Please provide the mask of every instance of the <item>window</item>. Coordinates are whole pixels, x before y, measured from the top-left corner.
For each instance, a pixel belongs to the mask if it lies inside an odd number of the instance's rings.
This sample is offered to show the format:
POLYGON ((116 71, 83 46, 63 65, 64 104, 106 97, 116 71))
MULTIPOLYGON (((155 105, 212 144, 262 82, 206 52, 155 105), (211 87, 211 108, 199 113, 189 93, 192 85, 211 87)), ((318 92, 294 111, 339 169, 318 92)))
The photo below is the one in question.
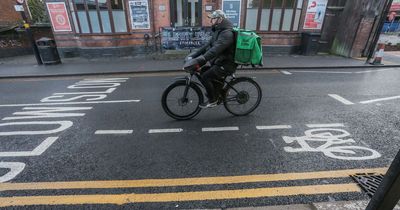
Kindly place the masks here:
POLYGON ((75 23, 75 29, 77 33, 86 34, 116 33, 127 32, 127 26, 125 5, 123 0, 71 0, 71 11, 74 23, 75 23))
POLYGON ((268 31, 272 32, 277 31, 285 31, 289 32, 292 31, 297 31, 299 27, 299 23, 303 4, 303 0, 247 0, 247 8, 245 28, 251 30, 264 31, 268 31))

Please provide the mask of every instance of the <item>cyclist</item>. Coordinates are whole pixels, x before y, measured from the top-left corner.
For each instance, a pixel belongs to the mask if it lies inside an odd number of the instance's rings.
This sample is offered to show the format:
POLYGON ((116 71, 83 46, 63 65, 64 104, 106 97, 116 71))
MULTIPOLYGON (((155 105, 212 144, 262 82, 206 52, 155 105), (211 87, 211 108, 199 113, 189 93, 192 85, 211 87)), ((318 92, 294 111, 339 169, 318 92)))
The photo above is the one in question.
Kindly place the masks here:
POLYGON ((237 65, 234 61, 235 45, 232 22, 225 18, 227 17, 222 10, 216 10, 207 16, 209 17, 212 25, 212 29, 213 33, 210 41, 196 52, 189 54, 185 60, 184 69, 190 68, 194 66, 203 66, 207 63, 206 67, 202 67, 201 77, 202 83, 206 89, 207 93, 208 100, 209 101, 199 105, 200 108, 209 108, 217 106, 218 100, 218 95, 223 83, 216 81, 223 81, 224 77, 230 75, 235 72, 237 65))

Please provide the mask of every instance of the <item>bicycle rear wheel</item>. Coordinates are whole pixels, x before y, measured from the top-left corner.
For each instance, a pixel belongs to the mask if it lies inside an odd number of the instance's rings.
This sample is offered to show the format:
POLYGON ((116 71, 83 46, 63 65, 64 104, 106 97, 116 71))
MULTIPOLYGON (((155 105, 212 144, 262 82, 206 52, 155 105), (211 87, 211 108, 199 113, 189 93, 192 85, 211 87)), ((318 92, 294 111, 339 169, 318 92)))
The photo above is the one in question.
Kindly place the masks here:
POLYGON ((236 116, 242 116, 247 115, 256 109, 261 102, 262 94, 261 88, 259 86, 253 79, 245 77, 241 77, 232 81, 227 85, 227 89, 225 91, 224 106, 228 112, 236 116))
POLYGON ((192 118, 198 114, 201 110, 199 104, 203 102, 203 95, 200 88, 193 83, 187 86, 185 81, 179 81, 174 83, 167 87, 162 96, 162 106, 165 112, 171 117, 178 120, 187 120, 192 118), (186 97, 184 97, 184 93, 186 88, 188 89, 186 97))

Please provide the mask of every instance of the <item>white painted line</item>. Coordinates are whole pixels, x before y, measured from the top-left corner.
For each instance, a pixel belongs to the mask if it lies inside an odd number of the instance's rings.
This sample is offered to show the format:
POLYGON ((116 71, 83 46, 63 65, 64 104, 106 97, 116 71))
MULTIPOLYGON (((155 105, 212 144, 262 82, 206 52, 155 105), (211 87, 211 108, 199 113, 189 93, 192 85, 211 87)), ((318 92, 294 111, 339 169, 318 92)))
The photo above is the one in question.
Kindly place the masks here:
POLYGON ((338 123, 333 123, 331 124, 306 124, 307 127, 312 128, 316 128, 331 127, 345 127, 344 124, 338 123))
POLYGON ((239 130, 239 127, 212 127, 208 128, 202 128, 202 131, 205 132, 221 131, 235 131, 239 130))
POLYGON ((291 127, 291 125, 272 125, 270 126, 257 126, 255 127, 259 130, 265 130, 280 129, 290 129, 291 127))
POLYGON ((6 152, 0 152, 0 157, 14 157, 33 156, 38 156, 40 155, 50 147, 58 138, 59 137, 48 137, 38 146, 33 150, 31 151, 24 151, 6 152))
POLYGON ((388 71, 393 70, 397 70, 393 68, 390 69, 385 69, 371 70, 363 71, 353 72, 356 73, 366 73, 377 72, 388 71))
POLYGON ((378 99, 363 101, 359 102, 362 104, 375 103, 373 102, 384 101, 388 100, 399 99, 400 97, 400 96, 394 96, 392 97, 382 98, 378 99))
POLYGON ((173 129, 150 129, 148 132, 149 134, 154 133, 176 133, 181 132, 184 130, 180 128, 175 128, 173 129))
POLYGON ((133 130, 99 130, 95 131, 95 134, 132 134, 133 132, 133 130))
POLYGON ((350 101, 336 94, 328 94, 329 96, 337 100, 346 105, 352 105, 355 104, 350 101))
POLYGON ((293 70, 290 72, 301 73, 319 73, 334 74, 352 74, 353 72, 337 71, 305 71, 297 70, 293 70))
POLYGON ((135 102, 139 102, 142 100, 116 100, 112 101, 101 101, 75 102, 68 102, 50 103, 46 103, 28 104, 6 104, 0 105, 0 107, 17 107, 30 106, 34 106, 53 105, 68 105, 87 104, 97 104, 116 103, 128 103, 135 102))
POLYGON ((20 173, 22 172, 25 167, 25 163, 17 162, 0 162, 0 168, 2 168, 9 169, 8 173, 0 177, 0 183, 6 182, 13 179, 14 178, 20 173))
POLYGON ((293 74, 288 71, 281 70, 283 71, 280 72, 286 75, 291 75, 293 74))

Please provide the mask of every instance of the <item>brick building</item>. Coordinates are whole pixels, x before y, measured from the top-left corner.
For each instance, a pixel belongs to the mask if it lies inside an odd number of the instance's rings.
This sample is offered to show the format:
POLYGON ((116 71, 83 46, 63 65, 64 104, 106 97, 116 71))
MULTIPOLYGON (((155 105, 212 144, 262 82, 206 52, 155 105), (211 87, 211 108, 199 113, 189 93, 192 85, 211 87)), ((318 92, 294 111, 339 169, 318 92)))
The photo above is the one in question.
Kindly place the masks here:
MULTIPOLYGON (((321 38, 318 42, 318 51, 323 52, 330 52, 334 43, 341 43, 336 38, 336 32, 341 24, 345 24, 350 20, 341 18, 343 12, 364 10, 364 8, 354 8, 347 0, 46 0, 48 12, 52 21, 54 34, 60 54, 64 57, 83 56, 91 57, 133 55, 150 52, 163 48, 164 50, 192 48, 199 46, 206 40, 209 35, 207 14, 211 11, 217 9, 223 9, 237 26, 247 29, 254 30, 261 36, 265 53, 282 54, 298 53, 302 46, 302 32, 316 32, 321 34, 321 38)), ((354 31, 356 42, 350 44, 362 46, 368 41, 368 36, 372 31, 370 19, 362 19, 353 15, 354 21, 362 27, 354 31)), ((362 7, 369 8, 370 0, 360 0, 362 7)), ((353 56, 361 53, 353 53, 349 54, 339 53, 347 56, 353 56)), ((357 11, 357 15, 362 13, 357 11)))

